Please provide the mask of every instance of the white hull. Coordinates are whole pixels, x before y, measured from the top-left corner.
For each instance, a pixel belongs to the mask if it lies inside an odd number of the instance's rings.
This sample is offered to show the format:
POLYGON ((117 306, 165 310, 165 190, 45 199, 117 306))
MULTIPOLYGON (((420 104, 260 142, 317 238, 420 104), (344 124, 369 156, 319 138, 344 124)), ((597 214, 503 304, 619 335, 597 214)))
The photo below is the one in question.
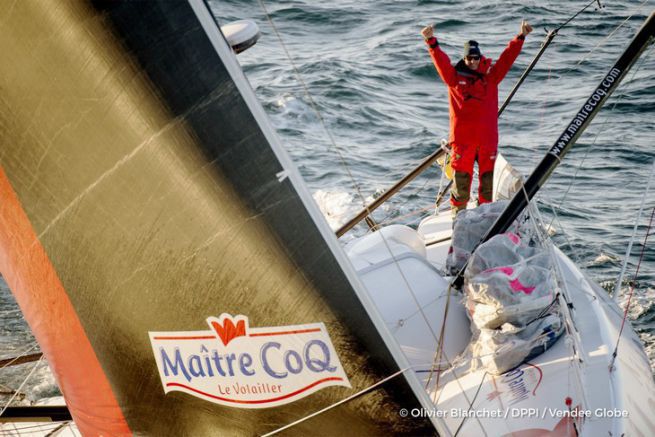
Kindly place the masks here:
MULTIPOLYGON (((440 435, 512 435, 516 436, 563 435, 578 435, 651 435, 655 429, 655 389, 648 360, 639 339, 627 322, 624 329, 613 371, 609 367, 624 313, 605 291, 586 278, 564 254, 555 248, 553 253, 562 281, 560 285, 567 292, 572 305, 571 317, 577 332, 563 336, 545 353, 500 376, 494 376, 481 369, 469 373, 467 365, 443 373, 436 388, 437 375, 427 370, 435 358, 448 292, 448 280, 435 273, 443 267, 450 242, 447 238, 451 232, 450 211, 423 220, 417 232, 405 227, 393 226, 350 243, 347 249, 372 299, 432 400, 432 404, 423 411, 413 411, 408 414, 432 414, 440 435), (442 242, 417 248, 417 241, 442 242)), ((443 363, 452 363, 468 344, 471 333, 461 293, 452 292, 445 330, 443 363)))

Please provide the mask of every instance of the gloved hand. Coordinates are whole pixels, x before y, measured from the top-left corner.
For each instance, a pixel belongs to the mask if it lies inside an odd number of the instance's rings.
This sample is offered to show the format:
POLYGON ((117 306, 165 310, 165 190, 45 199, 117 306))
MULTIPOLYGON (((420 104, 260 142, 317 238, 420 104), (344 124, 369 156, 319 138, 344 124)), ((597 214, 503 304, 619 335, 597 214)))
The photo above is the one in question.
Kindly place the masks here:
POLYGON ((421 30, 421 34, 425 40, 427 40, 434 36, 434 32, 433 25, 428 25, 421 30))

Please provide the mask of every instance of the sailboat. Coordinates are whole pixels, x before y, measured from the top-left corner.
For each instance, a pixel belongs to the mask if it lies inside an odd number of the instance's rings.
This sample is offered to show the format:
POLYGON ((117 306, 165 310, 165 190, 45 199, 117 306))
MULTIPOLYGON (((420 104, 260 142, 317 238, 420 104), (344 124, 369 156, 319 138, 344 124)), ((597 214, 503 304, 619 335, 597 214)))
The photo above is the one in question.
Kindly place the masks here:
MULTIPOLYGON (((391 434, 434 435, 639 435, 654 430, 655 387, 644 349, 629 324, 621 331, 623 315, 615 303, 546 238, 539 241, 551 258, 567 332, 543 353, 497 376, 482 368, 463 370, 458 361, 471 342, 470 319, 455 287, 465 271, 444 274, 453 228, 449 213, 427 217, 417 229, 392 225, 342 246, 326 222, 255 97, 207 4, 201 0, 182 2, 89 2, 73 0, 45 5, 18 1, 3 24, 1 49, 14 62, 1 66, 3 147, 0 156, 0 268, 53 371, 76 426, 83 435, 245 435, 278 433, 370 435, 391 434)), ((512 194, 513 171, 498 171, 497 187, 506 187, 510 202, 483 239, 505 232, 527 207, 532 221, 539 218, 529 200, 583 129, 559 140, 539 171, 512 194)), ((616 66, 602 100, 606 99, 654 33, 655 17, 651 15, 616 66)))

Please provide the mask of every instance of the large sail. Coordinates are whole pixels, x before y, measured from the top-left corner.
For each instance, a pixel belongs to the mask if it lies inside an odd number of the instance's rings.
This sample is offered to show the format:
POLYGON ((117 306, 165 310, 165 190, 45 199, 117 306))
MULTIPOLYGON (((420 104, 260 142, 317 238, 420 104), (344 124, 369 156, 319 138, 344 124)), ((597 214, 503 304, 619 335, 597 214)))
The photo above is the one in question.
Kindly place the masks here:
POLYGON ((402 372, 406 364, 375 311, 357 290, 361 285, 275 136, 206 5, 200 1, 125 2, 68 0, 53 2, 15 2, 1 10, 0 49, 7 61, 0 66, 0 267, 55 374, 76 423, 84 434, 219 435, 266 433, 300 419, 370 387, 393 374, 399 375, 351 400, 298 425, 297 434, 380 434, 384 432, 432 433, 429 419, 400 417, 399 410, 419 407, 413 372, 402 372))

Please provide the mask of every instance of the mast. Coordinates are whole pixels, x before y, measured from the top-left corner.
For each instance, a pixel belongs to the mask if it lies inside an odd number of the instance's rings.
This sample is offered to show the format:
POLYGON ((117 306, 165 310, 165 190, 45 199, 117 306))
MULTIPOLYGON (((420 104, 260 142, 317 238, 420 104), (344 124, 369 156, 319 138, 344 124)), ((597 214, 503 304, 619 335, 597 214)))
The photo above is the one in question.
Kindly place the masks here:
MULTIPOLYGON (((522 190, 516 193, 506 208, 480 241, 478 246, 498 234, 505 232, 511 224, 523 211, 529 202, 545 183, 564 157, 572 147, 600 110, 609 97, 616 89, 641 54, 652 41, 655 34, 655 12, 653 12, 639 30, 627 48, 614 65, 603 78, 599 84, 558 138, 539 164, 525 182, 522 190)), ((460 287, 463 282, 463 275, 467 265, 465 265, 452 282, 456 287, 460 287)))

